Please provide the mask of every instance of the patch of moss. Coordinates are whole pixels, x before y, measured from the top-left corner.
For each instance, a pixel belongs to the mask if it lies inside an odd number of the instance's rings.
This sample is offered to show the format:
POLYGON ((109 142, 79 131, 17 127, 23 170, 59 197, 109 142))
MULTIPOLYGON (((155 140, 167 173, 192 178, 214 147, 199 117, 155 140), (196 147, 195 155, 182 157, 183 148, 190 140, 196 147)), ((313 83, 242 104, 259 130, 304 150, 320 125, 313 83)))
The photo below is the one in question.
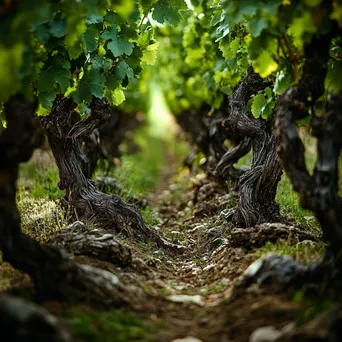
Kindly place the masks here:
POLYGON ((73 336, 76 341, 109 342, 115 341, 119 342, 134 341, 150 341, 149 335, 153 330, 151 325, 144 319, 138 316, 134 313, 125 313, 118 310, 114 310, 103 312, 99 312, 87 306, 79 306, 68 309, 64 315, 66 320, 70 325, 73 336))

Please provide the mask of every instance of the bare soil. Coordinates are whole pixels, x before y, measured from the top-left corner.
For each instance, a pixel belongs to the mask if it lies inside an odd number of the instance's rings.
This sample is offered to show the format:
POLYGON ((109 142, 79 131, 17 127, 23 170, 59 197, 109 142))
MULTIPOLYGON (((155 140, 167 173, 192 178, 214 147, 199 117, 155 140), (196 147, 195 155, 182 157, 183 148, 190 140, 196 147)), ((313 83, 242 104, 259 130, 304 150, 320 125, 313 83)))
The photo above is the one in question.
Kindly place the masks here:
MULTIPOLYGON (((124 285, 129 304, 121 310, 136 313, 157 328, 147 337, 145 341, 170 341, 191 336, 204 342, 239 342, 248 341, 253 331, 260 327, 271 326, 280 329, 292 322, 298 321, 303 315, 303 306, 294 301, 294 294, 272 292, 254 285, 247 288, 236 286, 248 266, 260 257, 259 249, 269 241, 275 242, 281 239, 285 245, 294 246, 300 241, 317 239, 312 232, 293 228, 289 229, 280 224, 266 224, 249 229, 230 228, 226 218, 235 203, 234 194, 228 194, 226 190, 202 174, 193 177, 186 171, 178 172, 175 156, 169 153, 165 171, 162 175, 158 186, 147 198, 150 204, 157 207, 161 223, 154 227, 162 234, 176 243, 185 247, 182 253, 176 254, 156 249, 153 245, 144 244, 120 239, 132 249, 133 261, 129 267, 119 267, 110 263, 83 256, 76 257, 77 262, 98 267, 116 274, 124 285), (178 173, 177 179, 171 178, 178 173)), ((30 278, 3 262, 0 267, 1 288, 11 293, 37 301, 30 278)), ((67 303, 45 302, 41 304, 60 317, 68 307, 67 303)), ((312 260, 319 258, 321 254, 310 251, 303 253, 312 260)), ((109 310, 101 306, 98 310, 109 310)))

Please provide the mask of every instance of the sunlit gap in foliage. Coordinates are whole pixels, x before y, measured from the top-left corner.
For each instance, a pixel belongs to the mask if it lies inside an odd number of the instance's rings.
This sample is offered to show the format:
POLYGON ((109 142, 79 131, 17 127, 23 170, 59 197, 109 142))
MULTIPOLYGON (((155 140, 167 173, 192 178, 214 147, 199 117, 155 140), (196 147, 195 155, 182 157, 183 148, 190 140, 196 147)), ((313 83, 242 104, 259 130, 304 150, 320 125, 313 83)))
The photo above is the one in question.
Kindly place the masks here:
POLYGON ((150 108, 148 114, 149 121, 150 133, 154 137, 169 141, 174 137, 177 132, 178 128, 174 118, 170 112, 170 110, 165 100, 164 94, 162 92, 159 86, 155 83, 151 83, 150 88, 150 108))

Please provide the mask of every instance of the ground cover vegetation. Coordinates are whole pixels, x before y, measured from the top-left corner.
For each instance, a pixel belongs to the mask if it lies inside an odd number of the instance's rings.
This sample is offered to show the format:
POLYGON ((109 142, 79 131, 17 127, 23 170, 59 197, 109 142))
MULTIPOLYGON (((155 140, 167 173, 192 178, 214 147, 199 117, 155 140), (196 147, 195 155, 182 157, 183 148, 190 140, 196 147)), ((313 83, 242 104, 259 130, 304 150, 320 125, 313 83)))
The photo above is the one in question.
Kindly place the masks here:
POLYGON ((338 0, 320 1, 265 0, 261 1, 209 0, 132 1, 88 0, 81 1, 41 0, 34 2, 6 0, 0 4, 0 91, 1 115, 0 146, 1 153, 0 172, 1 325, 8 340, 97 341, 172 341, 178 338, 189 341, 338 341, 341 337, 341 223, 340 172, 342 82, 341 41, 342 5, 338 0))

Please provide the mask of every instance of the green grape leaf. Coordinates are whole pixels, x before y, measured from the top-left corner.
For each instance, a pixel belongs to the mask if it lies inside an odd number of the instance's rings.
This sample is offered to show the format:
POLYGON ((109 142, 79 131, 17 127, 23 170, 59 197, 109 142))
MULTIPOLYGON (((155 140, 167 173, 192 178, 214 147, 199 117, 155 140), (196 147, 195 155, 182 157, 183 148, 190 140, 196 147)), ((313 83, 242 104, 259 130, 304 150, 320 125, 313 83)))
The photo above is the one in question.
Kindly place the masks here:
POLYGON ((120 87, 118 87, 112 91, 106 90, 105 94, 107 99, 110 105, 117 106, 119 105, 125 101, 125 95, 123 91, 120 87))
POLYGON ((239 1, 239 13, 245 16, 254 16, 261 5, 256 2, 257 1, 251 0, 245 0, 243 1, 239 1))
POLYGON ((54 90, 55 80, 54 82, 53 72, 48 69, 43 69, 41 72, 39 79, 37 83, 37 87, 38 91, 43 92, 51 92, 54 90))
POLYGON ((66 32, 66 20, 63 18, 58 18, 60 19, 55 19, 55 20, 50 22, 49 25, 50 28, 49 31, 52 36, 58 38, 65 36, 66 32))
POLYGON ((252 36, 256 37, 260 36, 261 32, 266 28, 268 27, 268 24, 264 18, 260 15, 258 16, 256 16, 251 19, 247 21, 247 26, 249 30, 249 31, 252 35, 252 36))
MULTIPOLYGON (((38 95, 38 99, 41 106, 46 109, 50 110, 51 109, 53 105, 53 101, 55 100, 57 94, 55 93, 57 92, 40 92, 38 95)), ((40 113, 40 115, 43 115, 43 113, 40 113)))
POLYGON ((222 52, 223 57, 228 60, 235 58, 239 48, 240 44, 240 39, 238 38, 233 39, 230 43, 227 38, 220 40, 219 45, 219 47, 222 52))
POLYGON ((291 72, 290 73, 287 71, 283 69, 281 69, 276 73, 276 77, 274 85, 274 92, 277 94, 281 94, 290 87, 293 83, 291 72))
POLYGON ((98 10, 96 6, 98 1, 94 0, 82 0, 82 3, 86 8, 88 12, 89 13, 93 13, 98 14, 98 10))
POLYGON ((46 24, 41 24, 34 27, 36 37, 41 43, 46 44, 49 40, 51 36, 50 30, 46 24))
POLYGON ((211 26, 215 26, 219 23, 222 22, 223 18, 224 20, 224 16, 223 13, 218 13, 220 14, 215 14, 212 18, 210 24, 211 26))
POLYGON ((203 76, 203 80, 206 87, 210 89, 215 89, 216 86, 215 81, 214 81, 212 72, 208 71, 207 70, 203 76))
POLYGON ((122 80, 126 77, 131 80, 134 76, 134 72, 132 68, 123 60, 121 60, 116 67, 114 73, 117 78, 117 79, 122 80))
POLYGON ((87 55, 87 54, 92 52, 96 49, 97 45, 97 38, 99 34, 99 29, 97 24, 91 24, 87 26, 87 30, 86 31, 83 35, 82 37, 83 39, 83 49, 85 54, 87 55))
POLYGON ((77 90, 73 93, 73 97, 77 103, 83 103, 81 102, 90 103, 93 95, 94 96, 101 99, 104 95, 104 83, 106 79, 104 75, 97 69, 93 68, 85 71, 83 76, 78 85, 77 90))
POLYGON ((275 102, 273 101, 268 101, 266 105, 262 110, 261 115, 263 119, 268 120, 271 116, 272 118, 274 108, 275 106, 275 102))
POLYGON ((104 71, 108 71, 112 66, 113 65, 113 61, 109 59, 99 55, 96 54, 90 57, 90 63, 91 63, 93 68, 96 69, 103 69, 104 71))
POLYGON ((94 14, 92 15, 88 18, 86 19, 86 23, 89 24, 95 24, 102 23, 104 19, 103 16, 94 14))
POLYGON ((91 112, 90 108, 84 103, 80 103, 79 105, 78 103, 78 109, 82 119, 86 118, 91 112))
POLYGON ((272 89, 270 87, 266 87, 264 91, 265 94, 268 99, 272 97, 272 89))
POLYGON ((112 75, 107 76, 105 86, 106 84, 107 89, 112 91, 119 87, 121 84, 121 80, 119 80, 116 76, 111 74, 112 75))
POLYGON ((253 66, 256 72, 260 74, 260 76, 264 78, 270 75, 278 69, 278 65, 276 61, 272 58, 271 54, 266 50, 263 50, 260 54, 253 62, 253 66))
POLYGON ((272 116, 274 107, 275 107, 275 102, 273 96, 272 90, 270 87, 266 87, 263 92, 261 92, 253 97, 252 98, 251 111, 253 115, 255 118, 259 118, 260 116, 264 119, 267 120, 272 116))
POLYGON ((154 4, 154 9, 152 14, 152 18, 160 23, 167 23, 171 25, 175 26, 179 23, 182 18, 180 14, 180 10, 184 10, 187 8, 186 4, 184 0, 159 0, 154 4))
POLYGON ((148 65, 154 65, 156 61, 157 56, 157 52, 159 43, 157 42, 155 43, 150 45, 143 51, 143 55, 141 59, 142 62, 148 65))
POLYGON ((113 53, 114 57, 118 57, 124 54, 128 55, 132 55, 131 54, 133 50, 133 44, 127 40, 125 36, 119 34, 117 29, 117 25, 114 24, 106 29, 101 35, 101 39, 109 40, 108 45, 108 49, 113 53))
POLYGON ((141 60, 143 56, 143 54, 141 50, 138 46, 135 46, 133 52, 130 56, 123 56, 123 58, 130 67, 134 70, 135 74, 138 74, 141 69, 141 60))
POLYGON ((37 84, 37 88, 39 92, 52 92, 55 88, 55 83, 57 83, 60 87, 61 92, 65 93, 68 88, 71 77, 70 68, 70 62, 63 60, 57 57, 53 57, 48 60, 42 70, 39 78, 37 84))
POLYGON ((255 118, 259 118, 261 115, 262 109, 266 106, 267 102, 267 100, 264 95, 265 94, 259 93, 252 98, 252 104, 251 109, 252 113, 255 118))
POLYGON ((112 25, 115 24, 120 26, 125 24, 126 20, 119 15, 119 14, 115 12, 109 11, 106 15, 104 19, 107 22, 112 25))

